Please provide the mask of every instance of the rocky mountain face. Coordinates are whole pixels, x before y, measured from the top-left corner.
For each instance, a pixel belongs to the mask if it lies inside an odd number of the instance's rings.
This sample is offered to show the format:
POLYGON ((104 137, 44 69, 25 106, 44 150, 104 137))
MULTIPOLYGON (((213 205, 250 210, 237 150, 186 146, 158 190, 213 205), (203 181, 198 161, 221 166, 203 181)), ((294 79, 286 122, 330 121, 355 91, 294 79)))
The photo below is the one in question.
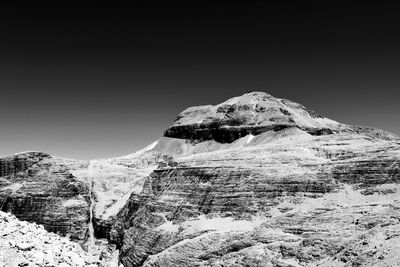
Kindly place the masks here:
POLYGON ((73 175, 74 171, 84 167, 88 163, 73 160, 69 160, 51 156, 47 154, 38 152, 27 152, 0 159, 0 207, 2 211, 11 212, 20 219, 41 224, 48 230, 63 235, 70 234, 71 238, 78 241, 83 240, 87 234, 89 215, 90 196, 89 185, 85 179, 80 179, 73 175))
MULTIPOLYGON (((263 92, 250 92, 250 93, 237 97, 232 98, 218 105, 214 106, 209 105, 189 108, 179 114, 173 124, 165 131, 164 136, 168 137, 201 141, 210 140, 214 140, 221 143, 230 143, 249 134, 256 135, 269 131, 278 131, 288 128, 298 128, 312 135, 323 135, 341 132, 354 132, 358 130, 366 130, 366 127, 357 127, 341 124, 329 119, 325 118, 314 111, 307 108, 302 105, 286 99, 279 99, 263 92)), ((383 131, 368 129, 372 132, 380 132, 384 135, 387 135, 383 131)))
POLYGON ((88 250, 100 254, 114 244, 119 251, 119 260, 125 267, 132 266, 399 266, 400 260, 398 255, 400 232, 400 139, 395 135, 371 128, 345 125, 323 117, 301 105, 288 100, 275 98, 263 92, 251 92, 215 106, 192 107, 182 112, 159 140, 142 150, 130 155, 113 159, 86 161, 67 160, 41 153, 25 153, 0 159, 0 210, 11 212, 21 219, 42 224, 47 230, 70 236, 88 250))
POLYGON ((105 160, 82 161, 62 158, 53 156, 40 152, 24 152, 11 156, 0 158, 0 211, 13 213, 18 219, 39 224, 46 230, 63 236, 67 236, 98 258, 103 257, 109 257, 109 251, 115 251, 115 245, 108 243, 109 234, 114 217, 125 204, 131 193, 140 193, 144 179, 157 165, 162 154, 149 151, 146 155, 136 154, 127 158, 123 157, 105 160))

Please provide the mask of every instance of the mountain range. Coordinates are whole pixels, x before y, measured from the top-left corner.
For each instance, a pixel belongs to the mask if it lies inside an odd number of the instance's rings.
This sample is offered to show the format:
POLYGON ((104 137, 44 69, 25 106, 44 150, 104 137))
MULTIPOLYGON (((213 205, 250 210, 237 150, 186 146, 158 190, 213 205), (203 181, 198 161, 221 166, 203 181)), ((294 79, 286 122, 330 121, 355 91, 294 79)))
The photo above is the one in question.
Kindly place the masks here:
MULTIPOLYGON (((392 133, 367 127, 347 125, 327 118, 312 110, 290 100, 277 98, 263 92, 249 92, 216 105, 191 107, 181 112, 160 139, 141 150, 125 156, 87 161, 62 158, 42 152, 24 152, 0 158, 0 211, 13 214, 0 213, 0 242, 8 253, 21 253, 21 248, 8 240, 17 238, 7 232, 8 224, 17 219, 40 225, 49 232, 53 232, 78 244, 79 255, 88 261, 58 261, 66 266, 87 266, 88 262, 102 266, 223 266, 400 266, 400 138, 392 133)), ((54 266, 42 259, 16 257, 6 264, 18 264, 23 261, 34 266, 54 266)), ((23 254, 30 253, 41 246, 34 242, 29 250, 22 250, 23 254)))

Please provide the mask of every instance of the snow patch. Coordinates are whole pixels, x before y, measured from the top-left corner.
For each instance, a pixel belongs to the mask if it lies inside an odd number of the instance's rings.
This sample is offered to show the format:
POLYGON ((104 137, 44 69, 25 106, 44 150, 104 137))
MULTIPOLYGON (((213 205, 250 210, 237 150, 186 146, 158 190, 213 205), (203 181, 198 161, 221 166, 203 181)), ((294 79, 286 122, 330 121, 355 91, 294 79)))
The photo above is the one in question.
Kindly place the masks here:
POLYGON ((253 140, 255 136, 251 134, 248 135, 247 144, 248 144, 253 140))
POLYGON ((157 230, 161 230, 169 232, 177 232, 179 229, 179 225, 177 224, 173 224, 173 222, 172 221, 168 221, 163 224, 155 228, 157 230))
POLYGON ((189 235, 198 232, 206 231, 210 230, 219 232, 242 231, 252 231, 255 227, 260 226, 262 222, 265 222, 259 218, 255 218, 251 221, 243 220, 235 220, 231 217, 223 218, 219 217, 215 218, 206 218, 204 215, 198 216, 198 220, 192 221, 187 221, 182 224, 183 234, 189 235))
POLYGON ((155 148, 156 145, 158 144, 159 140, 157 140, 147 146, 141 150, 137 151, 140 152, 144 152, 149 151, 155 148))
POLYGON ((79 206, 85 206, 86 204, 86 202, 82 199, 70 199, 66 201, 65 201, 62 203, 64 207, 79 206))
POLYGON ((260 226, 265 220, 262 220, 261 217, 256 217, 252 220, 235 220, 230 217, 223 218, 219 217, 213 218, 208 218, 204 215, 200 215, 197 219, 183 222, 182 224, 175 224, 171 221, 169 221, 164 217, 166 222, 159 226, 154 229, 158 230, 162 230, 170 232, 176 232, 182 228, 182 235, 189 235, 200 232, 208 231, 212 231, 220 233, 235 231, 252 231, 256 227, 260 226))
POLYGON ((135 152, 131 154, 124 156, 119 157, 116 159, 122 159, 131 158, 135 156, 138 156, 146 152, 148 152, 152 150, 156 147, 159 142, 159 140, 157 140, 152 143, 148 145, 142 149, 135 152))
POLYGON ((14 193, 16 193, 16 191, 17 191, 24 185, 21 183, 14 183, 9 185, 8 185, 2 188, 4 190, 10 190, 14 193))
POLYGON ((344 187, 341 191, 333 193, 326 193, 323 197, 316 199, 307 199, 300 204, 295 204, 287 202, 284 202, 278 205, 278 209, 290 209, 290 213, 300 213, 298 212, 306 213, 317 209, 326 208, 335 208, 340 207, 345 208, 363 206, 372 206, 376 209, 380 209, 386 205, 390 205, 392 203, 400 201, 400 185, 394 184, 388 184, 379 186, 375 188, 384 190, 391 189, 397 193, 389 194, 377 194, 365 195, 361 194, 361 190, 357 190, 353 189, 352 185, 344 185, 344 187))

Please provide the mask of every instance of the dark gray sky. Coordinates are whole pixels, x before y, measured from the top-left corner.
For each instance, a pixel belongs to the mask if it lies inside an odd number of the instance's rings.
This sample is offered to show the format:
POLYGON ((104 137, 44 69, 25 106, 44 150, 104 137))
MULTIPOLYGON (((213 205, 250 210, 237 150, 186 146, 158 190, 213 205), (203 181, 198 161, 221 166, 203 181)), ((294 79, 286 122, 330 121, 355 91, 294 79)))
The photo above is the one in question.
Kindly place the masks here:
POLYGON ((93 6, 89 7, 19 6, 2 12, 0 29, 0 156, 27 150, 39 150, 62 156, 83 159, 110 157, 131 153, 159 138, 178 113, 189 106, 218 103, 251 90, 263 90, 277 97, 287 98, 305 105, 330 118, 344 123, 376 127, 400 134, 399 116, 400 112, 400 25, 398 11, 392 6, 348 4, 350 1, 322 1, 318 4, 285 3, 281 5, 270 4, 265 1, 256 1, 251 4, 198 4, 174 6, 152 3, 126 7, 93 6))

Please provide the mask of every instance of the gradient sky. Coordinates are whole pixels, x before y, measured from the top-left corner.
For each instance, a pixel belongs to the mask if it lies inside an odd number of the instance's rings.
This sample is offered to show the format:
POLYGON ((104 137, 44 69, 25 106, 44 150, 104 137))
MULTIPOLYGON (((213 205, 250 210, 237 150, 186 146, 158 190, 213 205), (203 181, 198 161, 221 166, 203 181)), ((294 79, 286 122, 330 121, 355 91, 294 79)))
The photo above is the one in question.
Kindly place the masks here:
POLYGON ((91 6, 68 7, 46 6, 40 7, 18 6, 12 9, 4 9, 0 23, 0 156, 28 150, 38 150, 61 156, 80 159, 101 158, 129 154, 158 139, 180 111, 189 106, 218 103, 251 90, 265 91, 275 96, 296 101, 330 118, 344 123, 377 127, 400 135, 400 30, 399 11, 390 6, 358 5, 343 1, 322 1, 318 4, 291 3, 286 1, 281 5, 258 1, 246 5, 232 4, 196 4, 175 6, 150 3, 127 7, 91 6))

